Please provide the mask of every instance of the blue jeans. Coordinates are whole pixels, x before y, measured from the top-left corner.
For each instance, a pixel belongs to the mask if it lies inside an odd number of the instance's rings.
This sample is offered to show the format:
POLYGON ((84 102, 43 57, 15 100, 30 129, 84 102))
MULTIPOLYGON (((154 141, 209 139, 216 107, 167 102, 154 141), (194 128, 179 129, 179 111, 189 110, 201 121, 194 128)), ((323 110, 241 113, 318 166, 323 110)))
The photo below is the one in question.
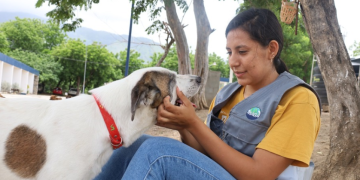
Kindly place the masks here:
POLYGON ((235 178, 229 174, 226 170, 210 158, 190 147, 176 140, 163 137, 154 137, 146 135, 143 135, 129 147, 127 148, 122 147, 115 151, 103 168, 101 173, 94 180, 130 180, 161 179, 178 180, 176 179, 187 180, 193 179, 200 180, 219 180, 217 179, 231 180, 235 178))

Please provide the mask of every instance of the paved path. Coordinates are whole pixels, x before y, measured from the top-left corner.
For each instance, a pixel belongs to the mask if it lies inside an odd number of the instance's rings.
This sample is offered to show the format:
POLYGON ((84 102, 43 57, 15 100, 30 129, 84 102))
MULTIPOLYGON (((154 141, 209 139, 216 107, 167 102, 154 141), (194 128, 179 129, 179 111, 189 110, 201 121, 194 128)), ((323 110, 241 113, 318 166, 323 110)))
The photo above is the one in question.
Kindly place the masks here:
MULTIPOLYGON (((37 98, 50 100, 50 96, 52 95, 37 95, 29 94, 25 95, 19 94, 2 94, 2 96, 4 96, 6 98, 37 98)), ((62 99, 66 99, 66 98, 61 96, 57 96, 57 97, 61 97, 62 99)))

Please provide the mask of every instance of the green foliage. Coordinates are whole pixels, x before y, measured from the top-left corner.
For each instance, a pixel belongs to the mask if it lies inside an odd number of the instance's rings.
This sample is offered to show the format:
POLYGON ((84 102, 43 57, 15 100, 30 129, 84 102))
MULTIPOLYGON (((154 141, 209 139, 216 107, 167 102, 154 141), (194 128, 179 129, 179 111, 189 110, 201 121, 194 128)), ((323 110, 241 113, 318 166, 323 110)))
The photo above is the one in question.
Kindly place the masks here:
MULTIPOLYGON (((221 75, 221 77, 225 77, 228 78, 230 69, 229 68, 228 62, 223 60, 222 58, 214 53, 210 53, 208 59, 209 57, 209 69, 213 71, 220 71, 221 75)), ((167 56, 161 65, 161 67, 163 67, 169 69, 173 71, 178 72, 178 58, 176 50, 176 45, 173 45, 169 51, 168 55, 167 56)), ((152 61, 149 62, 146 67, 151 67, 155 66, 162 55, 162 53, 154 53, 151 57, 152 61)), ((192 69, 194 68, 195 56, 195 54, 191 51, 189 55, 192 69)))
POLYGON ((0 26, 0 31, 4 33, 7 39, 10 44, 10 49, 13 50, 17 49, 21 49, 38 53, 42 52, 46 49, 51 50, 55 46, 59 44, 64 40, 66 36, 55 23, 49 21, 45 23, 38 19, 33 19, 25 18, 23 19, 16 17, 16 20, 3 23, 0 26))
MULTIPOLYGON (((139 60, 140 54, 134 50, 130 50, 129 57, 129 61, 128 74, 131 74, 133 71, 146 67, 145 63, 144 65, 144 60, 140 59, 139 60)), ((123 74, 125 75, 126 63, 127 53, 127 49, 123 50, 125 51, 120 51, 120 52, 115 54, 115 58, 119 60, 120 64, 120 67, 119 67, 123 74)))
POLYGON ((85 62, 85 58, 87 54, 86 80, 86 87, 91 88, 100 86, 107 82, 112 81, 118 79, 122 77, 121 71, 118 71, 116 67, 120 66, 120 62, 115 58, 113 54, 109 52, 103 45, 95 43, 88 46, 86 51, 86 45, 80 40, 71 39, 58 46, 53 49, 52 54, 55 58, 64 68, 60 75, 60 82, 65 81, 67 84, 64 86, 71 87, 80 86, 80 84, 75 85, 80 81, 82 86, 83 82, 84 70, 85 62))
POLYGON ((161 67, 163 67, 169 69, 173 71, 178 72, 178 58, 176 49, 176 45, 174 44, 170 49, 168 54, 167 56, 161 65, 161 67))
POLYGON ((309 81, 311 72, 312 52, 311 44, 310 40, 307 35, 302 32, 298 32, 298 35, 294 35, 293 32, 294 32, 294 28, 290 26, 283 26, 284 38, 285 39, 284 44, 283 50, 281 56, 281 58, 285 63, 288 66, 290 73, 296 75, 301 78, 305 81, 309 81))
POLYGON ((219 56, 214 53, 210 53, 212 54, 209 54, 209 69, 213 71, 219 71, 221 73, 220 76, 221 77, 229 78, 227 77, 229 77, 230 69, 227 61, 225 61, 219 56))
POLYGON ((42 25, 44 26, 42 30, 43 36, 44 41, 45 39, 44 49, 46 49, 50 50, 54 47, 60 44, 64 41, 67 36, 64 31, 60 29, 59 25, 58 25, 53 21, 49 21, 46 23, 42 25))
POLYGON ((237 11, 240 12, 242 12, 248 9, 253 7, 256 8, 263 8, 270 9, 274 11, 280 11, 281 5, 281 1, 277 0, 265 0, 267 1, 261 0, 244 0, 243 2, 237 11))
POLYGON ((97 43, 93 43, 93 44, 87 46, 87 58, 88 64, 87 62, 86 79, 86 86, 89 89, 103 85, 105 83, 117 80, 122 78, 124 73, 122 73, 121 69, 118 67, 121 67, 121 63, 117 60, 113 54, 107 50, 105 46, 97 43))
POLYGON ((27 50, 35 52, 41 52, 43 48, 44 42, 42 38, 41 33, 40 26, 41 28, 41 22, 40 20, 32 19, 26 19, 28 18, 22 19, 21 19, 17 17, 15 21, 9 21, 2 24, 1 23, 0 30, 5 33, 9 41, 11 42, 10 47, 12 50, 20 48, 24 50, 27 50))
POLYGON ((44 54, 37 54, 33 52, 28 52, 17 49, 15 50, 5 54, 39 71, 40 73, 39 79, 40 83, 46 84, 50 86, 51 87, 55 87, 56 83, 59 79, 59 75, 63 68, 60 63, 56 62, 55 62, 54 58, 50 55, 44 54))
POLYGON ((152 53, 154 54, 151 56, 150 55, 151 61, 150 61, 144 66, 147 67, 155 67, 158 61, 161 57, 163 53, 159 53, 160 52, 156 53, 152 53))
POLYGON ((75 40, 71 39, 54 48, 52 52, 52 55, 54 55, 57 62, 59 62, 64 68, 60 75, 60 79, 72 82, 76 81, 78 77, 82 77, 84 72, 84 66, 86 51, 86 47, 84 43, 80 40, 79 39, 75 40))
POLYGON ((9 49, 9 43, 5 34, 5 33, 0 31, 0 52, 2 53, 6 53, 9 49))
MULTIPOLYGON (((160 67, 163 67, 169 69, 173 71, 178 72, 178 58, 175 44, 173 44, 168 53, 165 59, 161 64, 160 67)), ((154 53, 151 57, 152 60, 147 65, 147 67, 150 67, 155 66, 163 54, 164 53, 154 53)), ((195 57, 193 53, 191 52, 190 51, 189 58, 190 56, 191 67, 194 68, 194 61, 195 57)))
MULTIPOLYGON (((52 10, 45 15, 58 23, 56 24, 63 24, 63 25, 62 29, 66 31, 75 31, 76 28, 79 27, 83 20, 80 18, 76 18, 70 23, 66 23, 67 21, 71 19, 72 20, 75 16, 75 10, 79 8, 81 10, 83 7, 86 11, 87 10, 91 8, 93 3, 95 4, 99 3, 99 0, 73 0, 69 1, 61 0, 48 0, 48 6, 55 6, 55 9, 52 10)), ((45 2, 45 0, 38 0, 36 4, 37 8, 42 6, 45 2)))
POLYGON ((355 57, 360 56, 360 42, 356 42, 356 40, 353 45, 350 46, 349 50, 352 51, 352 55, 350 56, 355 57))

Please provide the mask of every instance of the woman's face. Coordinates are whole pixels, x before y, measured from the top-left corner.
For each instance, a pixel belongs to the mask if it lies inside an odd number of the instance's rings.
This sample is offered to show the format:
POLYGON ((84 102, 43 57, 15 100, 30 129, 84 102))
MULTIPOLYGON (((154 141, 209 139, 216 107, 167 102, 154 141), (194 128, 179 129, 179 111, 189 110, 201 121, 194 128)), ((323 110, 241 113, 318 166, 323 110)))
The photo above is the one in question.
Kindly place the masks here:
POLYGON ((247 85, 253 86, 254 88, 258 89, 265 86, 273 81, 270 77, 273 77, 274 73, 276 70, 272 63, 272 58, 277 54, 269 47, 264 47, 256 41, 252 40, 249 34, 245 31, 240 28, 229 31, 227 38, 227 43, 226 48, 228 52, 229 56, 229 64, 235 75, 237 77, 238 83, 244 86, 247 85))

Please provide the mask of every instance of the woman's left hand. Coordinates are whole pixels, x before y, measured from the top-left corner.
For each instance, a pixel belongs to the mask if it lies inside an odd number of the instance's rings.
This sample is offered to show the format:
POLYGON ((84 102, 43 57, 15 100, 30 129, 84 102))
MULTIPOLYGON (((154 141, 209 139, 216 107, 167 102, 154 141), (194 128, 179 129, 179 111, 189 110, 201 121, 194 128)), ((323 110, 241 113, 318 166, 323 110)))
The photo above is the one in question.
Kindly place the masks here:
POLYGON ((162 104, 158 107, 157 120, 157 125, 168 128, 176 130, 181 130, 186 129, 191 126, 192 122, 199 120, 195 112, 195 110, 192 104, 189 99, 187 99, 185 95, 177 88, 176 91, 177 95, 183 103, 179 106, 176 106, 170 103, 170 98, 169 96, 165 97, 162 104))

